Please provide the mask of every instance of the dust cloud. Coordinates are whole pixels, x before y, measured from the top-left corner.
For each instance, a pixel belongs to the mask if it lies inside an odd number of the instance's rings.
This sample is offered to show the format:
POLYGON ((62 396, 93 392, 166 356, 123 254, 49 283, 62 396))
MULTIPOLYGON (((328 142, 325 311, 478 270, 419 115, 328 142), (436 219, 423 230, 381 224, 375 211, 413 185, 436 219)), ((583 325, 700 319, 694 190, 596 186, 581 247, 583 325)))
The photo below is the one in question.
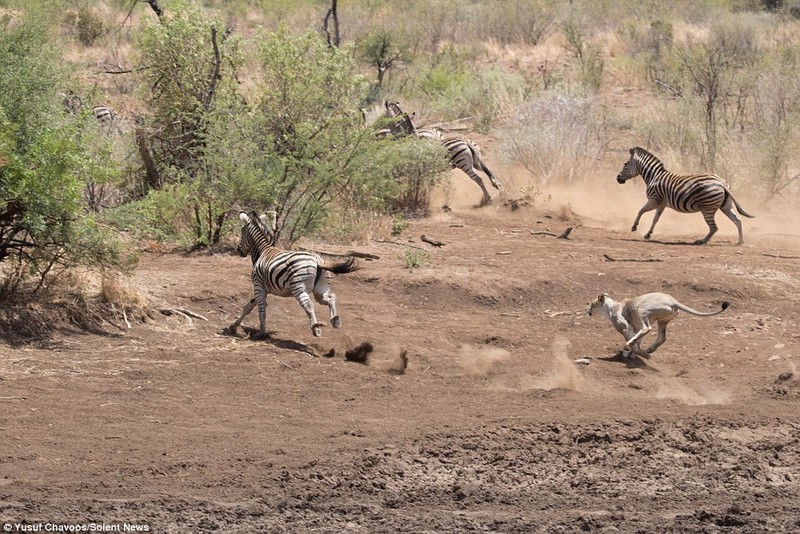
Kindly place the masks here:
POLYGON ((694 387, 677 379, 668 379, 659 383, 654 396, 658 399, 663 399, 672 400, 680 404, 696 406, 705 405, 717 405, 730 404, 732 400, 730 393, 720 390, 712 389, 702 385, 698 387, 694 387))
POLYGON ((537 377, 526 375, 521 378, 521 387, 522 391, 533 389, 549 391, 559 389, 578 391, 584 391, 586 387, 586 380, 570 357, 567 349, 569 342, 563 338, 557 338, 554 342, 552 348, 552 365, 549 371, 543 376, 537 377))
POLYGON ((464 344, 459 348, 459 362, 466 376, 484 376, 490 373, 492 369, 497 363, 510 359, 510 353, 506 350, 495 347, 486 347, 478 348, 464 344))
MULTIPOLYGON (((505 185, 499 199, 519 199, 526 193, 534 193, 533 201, 538 208, 558 213, 571 211, 586 225, 606 228, 642 238, 652 223, 654 211, 644 214, 635 233, 630 231, 634 218, 646 202, 645 185, 640 177, 621 185, 614 179, 621 166, 621 161, 619 168, 606 165, 598 168, 590 175, 576 180, 569 184, 536 185, 538 180, 527 171, 518 167, 500 168, 505 185)), ((748 197, 744 192, 733 190, 735 197, 745 210, 756 218, 741 217, 746 243, 749 235, 786 235, 800 238, 800 213, 794 204, 778 199, 764 205, 762 200, 748 197)), ((653 234, 653 239, 680 240, 692 241, 707 234, 708 228, 701 213, 686 214, 667 209, 662 215, 653 234)), ((449 184, 454 198, 453 207, 458 206, 467 187, 473 204, 480 198, 479 191, 469 179, 462 180, 455 173, 449 184)), ((722 213, 718 211, 716 219, 719 229, 714 238, 735 241, 738 235, 735 225, 722 213)))

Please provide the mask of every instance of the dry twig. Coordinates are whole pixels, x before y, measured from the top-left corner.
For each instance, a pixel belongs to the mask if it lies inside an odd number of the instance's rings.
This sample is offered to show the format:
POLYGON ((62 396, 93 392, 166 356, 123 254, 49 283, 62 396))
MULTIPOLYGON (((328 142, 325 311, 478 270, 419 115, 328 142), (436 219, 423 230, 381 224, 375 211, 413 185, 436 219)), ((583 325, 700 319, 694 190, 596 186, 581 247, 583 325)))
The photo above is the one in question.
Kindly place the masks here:
POLYGON ((422 241, 430 244, 437 247, 440 247, 445 245, 445 243, 425 236, 426 235, 422 235, 421 238, 422 241))
POLYGON ((630 258, 616 259, 606 254, 602 254, 607 261, 616 262, 663 262, 663 259, 653 258, 640 259, 630 258))

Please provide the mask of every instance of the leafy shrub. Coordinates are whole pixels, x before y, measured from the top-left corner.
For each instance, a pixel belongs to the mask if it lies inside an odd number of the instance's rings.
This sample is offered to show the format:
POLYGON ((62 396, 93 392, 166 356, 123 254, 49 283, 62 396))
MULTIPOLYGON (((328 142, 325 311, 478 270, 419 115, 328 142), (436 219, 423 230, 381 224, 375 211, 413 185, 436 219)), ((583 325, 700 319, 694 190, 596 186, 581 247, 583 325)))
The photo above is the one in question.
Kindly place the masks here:
POLYGON ((90 144, 92 136, 87 124, 64 115, 60 90, 66 83, 67 73, 59 67, 61 60, 56 49, 49 41, 49 33, 45 16, 33 10, 19 20, 12 21, 7 17, 0 19, 0 72, 14 74, 0 77, 0 262, 6 262, 6 267, 0 274, 0 286, 5 294, 17 293, 28 280, 33 280, 32 292, 42 288, 67 269, 79 265, 121 268, 126 266, 124 248, 111 232, 101 226, 84 208, 82 193, 87 183, 106 181, 114 164, 102 152, 94 151, 90 144))
POLYGON ((79 42, 87 47, 93 45, 106 31, 104 19, 87 6, 80 6, 75 16, 75 25, 79 42))

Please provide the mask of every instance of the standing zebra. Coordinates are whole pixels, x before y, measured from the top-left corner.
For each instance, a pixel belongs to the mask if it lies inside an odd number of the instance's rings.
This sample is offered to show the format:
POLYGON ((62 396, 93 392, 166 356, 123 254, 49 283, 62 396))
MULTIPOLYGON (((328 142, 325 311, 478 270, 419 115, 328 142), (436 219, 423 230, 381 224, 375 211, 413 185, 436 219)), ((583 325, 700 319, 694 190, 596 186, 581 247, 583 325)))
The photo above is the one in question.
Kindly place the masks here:
MULTIPOLYGON (((488 177, 492 186, 499 190, 502 186, 481 158, 480 146, 471 140, 453 136, 445 138, 439 129, 433 128, 418 129, 414 127, 411 117, 403 113, 397 102, 386 102, 386 116, 395 117, 403 116, 404 120, 397 123, 404 129, 406 134, 415 134, 418 138, 435 140, 443 144, 448 154, 448 158, 452 167, 459 169, 469 176, 480 188, 482 192, 482 199, 479 206, 484 206, 491 203, 491 198, 482 178, 477 174, 476 170, 484 172, 488 177)), ((396 135, 396 131, 391 132, 396 135)))
POLYGON ((318 303, 327 305, 330 310, 330 320, 333 328, 340 328, 341 322, 336 311, 336 298, 330 287, 331 273, 342 274, 354 271, 358 268, 354 257, 350 257, 342 262, 330 264, 314 253, 303 251, 286 251, 275 246, 274 237, 264 221, 254 212, 248 214, 242 211, 239 217, 243 224, 240 240, 237 249, 241 256, 251 255, 253 263, 252 278, 254 286, 254 297, 246 304, 240 317, 225 330, 233 334, 243 320, 258 303, 259 321, 259 331, 256 338, 267 337, 266 324, 266 295, 271 294, 283 297, 294 296, 309 318, 313 335, 318 338, 321 334, 321 324, 317 323, 314 306, 309 297, 309 293, 313 294, 318 303))
POLYGON ((731 194, 729 183, 712 173, 687 175, 677 175, 666 170, 662 162, 646 150, 640 147, 630 148, 630 158, 624 165, 617 177, 617 182, 623 184, 630 179, 641 175, 646 183, 647 202, 640 210, 633 223, 631 231, 636 231, 641 217, 645 212, 656 210, 652 225, 644 237, 650 239, 656 224, 665 208, 669 207, 679 212, 686 213, 702 212, 709 229, 708 234, 702 239, 695 241, 697 245, 705 245, 717 231, 715 216, 717 210, 721 210, 738 228, 738 246, 743 243, 742 223, 733 210, 733 205, 741 215, 751 218, 754 216, 747 214, 731 194))

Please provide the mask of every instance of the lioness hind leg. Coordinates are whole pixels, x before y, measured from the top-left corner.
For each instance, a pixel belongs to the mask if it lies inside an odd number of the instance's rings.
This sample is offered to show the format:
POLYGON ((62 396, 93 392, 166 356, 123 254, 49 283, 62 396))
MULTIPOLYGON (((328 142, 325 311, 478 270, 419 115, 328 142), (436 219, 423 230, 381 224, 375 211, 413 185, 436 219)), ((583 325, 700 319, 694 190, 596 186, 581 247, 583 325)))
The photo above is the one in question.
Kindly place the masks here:
POLYGON ((651 354, 666 341, 666 329, 669 321, 658 321, 658 334, 657 338, 651 346, 647 348, 646 352, 651 354))

